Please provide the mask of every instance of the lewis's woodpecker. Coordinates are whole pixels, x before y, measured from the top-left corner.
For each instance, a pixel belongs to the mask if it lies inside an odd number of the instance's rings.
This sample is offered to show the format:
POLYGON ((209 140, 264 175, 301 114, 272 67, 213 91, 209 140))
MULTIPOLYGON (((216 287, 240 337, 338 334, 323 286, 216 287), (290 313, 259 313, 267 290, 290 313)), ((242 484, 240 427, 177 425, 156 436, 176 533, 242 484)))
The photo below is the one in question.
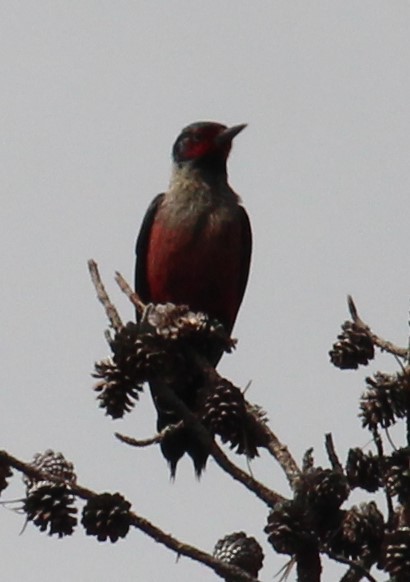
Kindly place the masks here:
MULTIPOLYGON (((231 333, 245 290, 249 274, 252 240, 249 218, 238 196, 230 187, 227 180, 227 159, 231 149, 232 141, 246 126, 240 125, 230 127, 214 122, 197 122, 183 129, 174 144, 172 152, 173 164, 171 179, 167 192, 157 195, 149 207, 144 219, 137 241, 136 290, 144 302, 186 304, 194 311, 202 311, 223 324, 227 332, 231 333)), ((197 474, 204 468, 208 454, 193 433, 185 427, 163 439, 161 446, 163 454, 170 464, 171 474, 175 474, 177 462, 186 451, 192 457, 197 474)), ((161 430, 169 424, 178 422, 179 418, 154 398, 158 414, 157 429, 161 430)), ((187 392, 185 400, 188 407, 192 399, 192 394, 187 392)), ((211 363, 215 366, 220 358, 220 353, 211 363)))

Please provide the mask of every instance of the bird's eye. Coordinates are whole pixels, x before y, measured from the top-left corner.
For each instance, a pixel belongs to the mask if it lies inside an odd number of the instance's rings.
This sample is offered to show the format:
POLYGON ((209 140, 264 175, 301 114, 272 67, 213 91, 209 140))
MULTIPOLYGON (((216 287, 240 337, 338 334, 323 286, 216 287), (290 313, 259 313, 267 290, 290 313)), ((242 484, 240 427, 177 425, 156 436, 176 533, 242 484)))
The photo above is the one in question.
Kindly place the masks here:
POLYGON ((181 153, 182 152, 188 148, 191 142, 190 138, 187 136, 186 136, 182 138, 177 142, 178 149, 181 153))

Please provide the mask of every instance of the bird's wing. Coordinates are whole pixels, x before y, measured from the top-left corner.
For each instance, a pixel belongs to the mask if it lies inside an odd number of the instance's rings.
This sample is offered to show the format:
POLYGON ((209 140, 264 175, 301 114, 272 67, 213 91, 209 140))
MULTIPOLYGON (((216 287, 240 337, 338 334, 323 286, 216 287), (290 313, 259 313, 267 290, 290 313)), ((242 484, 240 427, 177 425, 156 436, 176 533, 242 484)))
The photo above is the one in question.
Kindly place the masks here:
POLYGON ((247 213, 244 207, 240 206, 240 217, 242 224, 242 238, 241 242, 242 256, 241 264, 242 266, 242 270, 240 278, 240 297, 242 298, 245 292, 246 287, 248 279, 251 259, 252 247, 252 232, 249 218, 247 213))
POLYGON ((144 302, 149 302, 150 300, 146 274, 147 272, 147 254, 152 225, 158 209, 161 204, 164 197, 164 193, 157 195, 150 204, 143 220, 139 234, 136 243, 136 256, 137 254, 135 273, 135 290, 144 302))

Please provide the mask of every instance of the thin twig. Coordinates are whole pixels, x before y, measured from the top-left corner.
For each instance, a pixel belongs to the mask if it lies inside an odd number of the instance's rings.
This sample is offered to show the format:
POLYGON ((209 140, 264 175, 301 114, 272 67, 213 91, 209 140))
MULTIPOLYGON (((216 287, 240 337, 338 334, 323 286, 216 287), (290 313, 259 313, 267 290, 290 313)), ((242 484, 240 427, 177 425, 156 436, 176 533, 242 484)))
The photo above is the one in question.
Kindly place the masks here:
POLYGON ((266 448, 276 460, 283 470, 292 488, 296 478, 300 475, 301 471, 293 457, 289 451, 288 447, 282 443, 267 425, 265 425, 260 428, 266 434, 268 441, 266 445, 266 448))
POLYGON ((389 341, 385 340, 373 332, 367 324, 359 317, 357 309, 352 297, 348 294, 348 306, 351 317, 355 324, 359 327, 366 331, 369 335, 373 343, 381 349, 381 350, 400 357, 408 359, 409 357, 409 349, 400 347, 396 345, 389 341))
POLYGON ((254 493, 257 497, 263 501, 270 507, 274 507, 277 503, 286 500, 283 496, 267 487, 233 463, 229 459, 215 441, 212 442, 210 452, 217 464, 235 480, 240 482, 248 489, 254 493))
MULTIPOLYGON (((340 582, 358 582, 364 577, 370 582, 378 582, 369 572, 365 563, 356 562, 344 557, 330 551, 327 551, 326 554, 332 559, 338 562, 350 566, 348 572, 342 577, 340 582)), ((369 568, 372 564, 369 560, 369 568)))
POLYGON ((128 283, 120 273, 117 270, 115 274, 115 279, 121 290, 128 297, 131 302, 135 307, 141 315, 146 306, 142 301, 139 295, 132 289, 128 283))
POLYGON ((343 467, 337 455, 334 445, 333 438, 331 433, 327 433, 325 436, 325 445, 328 456, 333 469, 338 472, 343 473, 343 467))
POLYGON ((131 446, 142 448, 145 447, 160 443, 164 438, 168 434, 173 432, 183 426, 183 422, 181 420, 180 422, 173 424, 167 426, 161 431, 152 437, 144 439, 137 439, 117 432, 113 434, 122 442, 131 446))
POLYGON ((134 447, 144 448, 152 445, 160 443, 162 440, 162 435, 159 433, 150 438, 142 439, 136 439, 132 437, 116 432, 115 431, 114 436, 121 442, 134 447))
POLYGON ((106 315, 110 322, 111 326, 114 330, 118 332, 123 326, 121 319, 117 310, 110 300, 108 295, 102 282, 99 272, 97 263, 92 259, 88 261, 88 266, 92 282, 95 288, 97 295, 97 297, 102 304, 105 310, 106 315))
POLYGON ((314 449, 313 447, 309 447, 305 452, 302 459, 302 472, 305 473, 307 472, 314 467, 314 454, 313 456, 314 449))
POLYGON ((294 554, 279 570, 279 571, 274 574, 274 578, 278 578, 278 582, 287 582, 289 576, 296 563, 296 557, 294 554))
MULTIPOLYGON (((174 552, 179 556, 183 555, 208 567, 214 571, 220 578, 231 579, 240 582, 258 582, 257 579, 250 575, 240 568, 221 561, 215 558, 211 555, 195 547, 180 541, 172 536, 166 533, 156 525, 132 511, 130 511, 130 521, 132 525, 156 541, 174 552)), ((98 493, 76 484, 68 483, 52 474, 40 470, 28 463, 23 462, 4 451, 0 451, 0 461, 9 465, 34 480, 41 481, 49 481, 60 484, 65 484, 72 494, 83 499, 88 500, 97 497, 98 493)))
POLYGON ((363 321, 359 318, 357 309, 353 299, 350 293, 347 297, 348 307, 352 320, 356 323, 360 323, 364 325, 363 321))
POLYGON ((384 430, 387 440, 394 451, 397 451, 397 448, 391 436, 388 428, 386 427, 385 426, 384 430))

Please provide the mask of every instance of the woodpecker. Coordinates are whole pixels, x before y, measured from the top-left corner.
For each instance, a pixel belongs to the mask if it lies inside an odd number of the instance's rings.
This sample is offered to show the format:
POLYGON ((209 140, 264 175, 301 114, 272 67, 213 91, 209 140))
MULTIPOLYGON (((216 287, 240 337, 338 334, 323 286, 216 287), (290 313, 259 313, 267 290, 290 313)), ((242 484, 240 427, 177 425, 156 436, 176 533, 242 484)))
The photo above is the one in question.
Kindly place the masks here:
MULTIPOLYGON (((252 236, 249 218, 238 196, 228 184, 227 163, 233 140, 247 125, 243 124, 230 127, 214 122, 196 122, 184 128, 174 143, 172 151, 173 166, 168 190, 154 198, 143 220, 136 247, 135 289, 144 302, 184 304, 194 311, 201 311, 218 320, 230 335, 245 291, 249 273, 252 243, 252 236)), ((163 439, 161 443, 162 452, 169 464, 173 478, 178 462, 185 452, 191 456, 198 477, 205 466, 208 453, 187 428, 181 428, 163 439)), ((157 427, 159 431, 169 424, 178 422, 179 418, 159 402, 151 385, 158 416, 157 427)), ((186 404, 191 407, 195 387, 189 386, 184 398, 186 404)), ((216 366, 222 354, 213 355, 212 365, 216 366)))

